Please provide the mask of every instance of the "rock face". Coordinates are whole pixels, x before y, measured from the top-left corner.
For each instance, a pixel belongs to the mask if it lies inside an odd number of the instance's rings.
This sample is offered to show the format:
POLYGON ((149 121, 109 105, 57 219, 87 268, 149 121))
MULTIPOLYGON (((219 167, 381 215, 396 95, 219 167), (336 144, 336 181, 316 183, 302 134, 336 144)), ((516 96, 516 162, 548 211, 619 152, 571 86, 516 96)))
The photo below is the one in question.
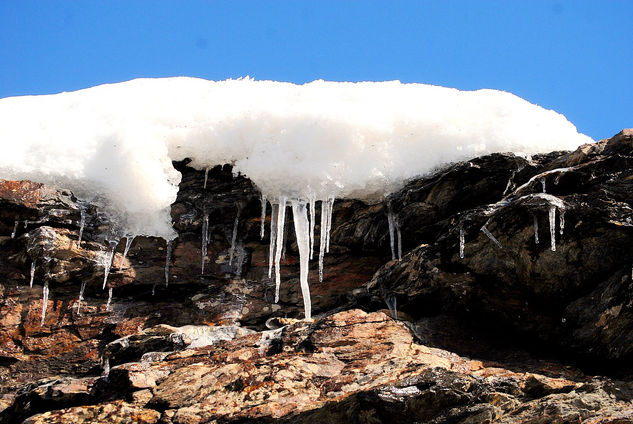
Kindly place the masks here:
POLYGON ((196 423, 223 422, 388 423, 392 422, 465 423, 620 423, 633 422, 633 383, 630 377, 633 334, 633 130, 625 130, 611 139, 580 147, 576 152, 555 152, 526 159, 506 154, 496 154, 453 165, 411 183, 378 205, 352 200, 336 201, 323 283, 319 281, 315 260, 310 270, 314 322, 297 321, 303 316, 296 243, 292 231, 287 231, 280 301, 274 304, 274 280, 268 279, 268 214, 265 237, 261 239, 261 200, 249 179, 233 175, 230 166, 209 169, 208 178, 183 162, 175 164, 184 176, 171 216, 179 237, 169 246, 160 238, 134 237, 124 258, 126 237, 116 232, 96 206, 78 200, 69 192, 26 181, 0 181, 0 422, 99 422, 196 423), (393 219, 396 257, 399 232, 403 259, 392 260, 388 215, 393 219), (207 256, 202 256, 202 233, 206 216, 208 220, 207 256), (42 297, 44 284, 51 291, 45 304, 42 297), (112 261, 104 291, 105 268, 112 261), (236 244, 230 247, 236 221, 236 244))

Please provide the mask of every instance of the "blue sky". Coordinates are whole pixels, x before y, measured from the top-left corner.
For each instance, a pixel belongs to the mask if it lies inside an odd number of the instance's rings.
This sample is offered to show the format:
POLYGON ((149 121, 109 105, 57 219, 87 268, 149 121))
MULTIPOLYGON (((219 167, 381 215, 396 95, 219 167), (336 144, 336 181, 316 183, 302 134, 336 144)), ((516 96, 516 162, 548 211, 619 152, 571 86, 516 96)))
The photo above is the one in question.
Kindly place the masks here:
POLYGON ((0 0, 0 97, 54 93, 140 77, 193 76, 216 80, 244 76, 301 83, 317 79, 354 81, 367 80, 394 80, 428 83, 465 89, 491 88, 510 91, 530 101, 565 114, 578 129, 596 139, 609 137, 623 128, 633 126, 633 1, 541 1, 537 0, 459 1, 184 1, 58 1, 0 0))

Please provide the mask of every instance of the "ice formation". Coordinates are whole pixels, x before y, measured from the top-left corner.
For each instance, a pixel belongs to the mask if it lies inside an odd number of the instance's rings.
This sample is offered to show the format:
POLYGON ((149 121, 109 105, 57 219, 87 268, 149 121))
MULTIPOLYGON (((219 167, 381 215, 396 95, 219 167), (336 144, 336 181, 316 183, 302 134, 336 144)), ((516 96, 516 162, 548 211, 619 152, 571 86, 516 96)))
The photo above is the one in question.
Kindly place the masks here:
POLYGON ((77 244, 79 248, 81 245, 85 223, 85 211, 82 207, 82 209, 80 209, 80 225, 77 244))
POLYGON ((556 243, 555 239, 556 231, 556 219, 555 221, 556 213, 556 207, 552 205, 552 206, 549 207, 549 222, 551 241, 551 249, 552 251, 556 251, 556 243))
POLYGON ((30 273, 30 281, 29 285, 31 289, 33 287, 34 277, 36 266, 36 262, 34 259, 31 264, 30 273))
POLYGON ((169 240, 168 242, 167 240, 166 253, 165 266, 164 270, 165 280, 165 285, 167 288, 169 281, 169 275, 171 258, 172 254, 173 244, 173 240, 169 240))
MULTIPOLYGON (((205 188, 210 167, 231 162, 234 171, 247 175, 272 204, 270 272, 274 263, 277 287, 284 234, 285 207, 288 201, 303 218, 304 209, 294 204, 309 205, 308 248, 301 254, 309 257, 314 249, 314 201, 322 201, 319 258, 319 279, 323 279, 323 256, 328 250, 334 198, 354 198, 371 201, 379 200, 413 177, 428 174, 443 165, 493 152, 535 153, 573 148, 593 140, 579 132, 564 116, 532 104, 512 94, 493 90, 465 91, 423 84, 403 84, 397 81, 356 83, 316 81, 301 85, 289 83, 243 79, 214 82, 195 78, 182 78, 140 79, 54 95, 13 97, 0 100, 0 179, 27 179, 69 189, 80 199, 92 202, 107 213, 119 238, 126 234, 157 236, 170 240, 177 235, 171 225, 170 206, 175 200, 181 176, 171 162, 191 158, 190 166, 205 171, 205 188)), ((203 231, 202 273, 204 273, 208 236, 208 215, 203 231)), ((85 218, 82 213, 80 238, 85 218)))
POLYGON ((493 242, 496 244, 499 249, 502 249, 502 245, 501 244, 492 234, 487 228, 485 225, 483 226, 482 226, 480 230, 493 242))
POLYGON ((462 260, 464 258, 465 240, 465 236, 463 228, 462 227, 459 231, 459 255, 462 260))
POLYGON ((534 216, 534 230, 535 244, 539 244, 538 224, 538 220, 536 216, 534 216))
POLYGON ((13 230, 11 234, 11 239, 14 239, 18 228, 19 221, 17 220, 16 219, 13 230))

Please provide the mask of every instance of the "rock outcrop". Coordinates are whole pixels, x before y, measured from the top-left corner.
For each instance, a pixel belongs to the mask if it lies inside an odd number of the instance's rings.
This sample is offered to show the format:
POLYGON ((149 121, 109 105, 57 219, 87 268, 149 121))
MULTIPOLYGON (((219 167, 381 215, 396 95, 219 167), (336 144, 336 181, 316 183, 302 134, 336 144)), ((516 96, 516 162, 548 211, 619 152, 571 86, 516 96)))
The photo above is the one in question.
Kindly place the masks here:
POLYGON ((0 181, 0 422, 90 422, 195 423, 218 422, 485 423, 489 422, 616 423, 633 422, 633 382, 630 378, 633 334, 633 130, 625 130, 611 139, 580 147, 576 152, 555 152, 530 158, 498 153, 451 166, 413 181, 381 203, 370 205, 352 199, 335 202, 330 252, 326 257, 324 282, 319 282, 316 264, 311 264, 310 277, 314 322, 297 321, 303 315, 296 241, 287 230, 280 302, 274 303, 274 282, 268 278, 268 233, 261 239, 261 205, 258 191, 246 177, 233 175, 229 166, 210 169, 205 189, 204 174, 181 163, 174 164, 184 174, 171 216, 179 237, 168 247, 163 239, 134 237, 124 258, 126 238, 117 234, 96 206, 78 200, 70 192, 27 181, 0 181), (393 261, 387 215, 395 220, 394 253, 401 234, 402 259, 393 261), (207 256, 201 256, 203 217, 209 218, 207 256), (115 248, 105 291, 102 287, 111 246, 115 248), (231 250, 233 227, 238 213, 237 241, 231 250), (44 284, 51 291, 45 304, 42 295, 44 284))

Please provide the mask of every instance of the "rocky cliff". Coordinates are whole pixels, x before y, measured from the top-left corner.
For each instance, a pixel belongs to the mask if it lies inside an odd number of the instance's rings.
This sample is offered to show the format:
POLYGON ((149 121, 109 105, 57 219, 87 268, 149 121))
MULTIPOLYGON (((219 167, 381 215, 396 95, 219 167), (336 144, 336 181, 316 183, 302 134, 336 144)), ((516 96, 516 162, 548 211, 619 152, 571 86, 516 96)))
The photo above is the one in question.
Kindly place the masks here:
POLYGON ((509 154, 494 154, 459 163, 415 180, 380 204, 338 199, 334 205, 329 255, 325 257, 323 282, 319 282, 317 264, 311 262, 310 279, 314 321, 303 321, 297 247, 292 231, 287 231, 280 300, 274 304, 274 281, 268 278, 269 220, 262 240, 260 195, 248 178, 233 175, 230 166, 215 167, 206 176, 181 162, 174 164, 183 175, 177 200, 170 213, 179 237, 168 246, 163 239, 137 237, 130 241, 112 236, 107 217, 69 192, 26 181, 0 181, 0 422, 142 422, 153 423, 324 422, 376 423, 405 422, 444 423, 633 423, 631 363, 633 331, 633 130, 625 130, 613 137, 569 152, 555 152, 526 159, 509 154), (203 225, 209 234, 203 244, 203 225))

